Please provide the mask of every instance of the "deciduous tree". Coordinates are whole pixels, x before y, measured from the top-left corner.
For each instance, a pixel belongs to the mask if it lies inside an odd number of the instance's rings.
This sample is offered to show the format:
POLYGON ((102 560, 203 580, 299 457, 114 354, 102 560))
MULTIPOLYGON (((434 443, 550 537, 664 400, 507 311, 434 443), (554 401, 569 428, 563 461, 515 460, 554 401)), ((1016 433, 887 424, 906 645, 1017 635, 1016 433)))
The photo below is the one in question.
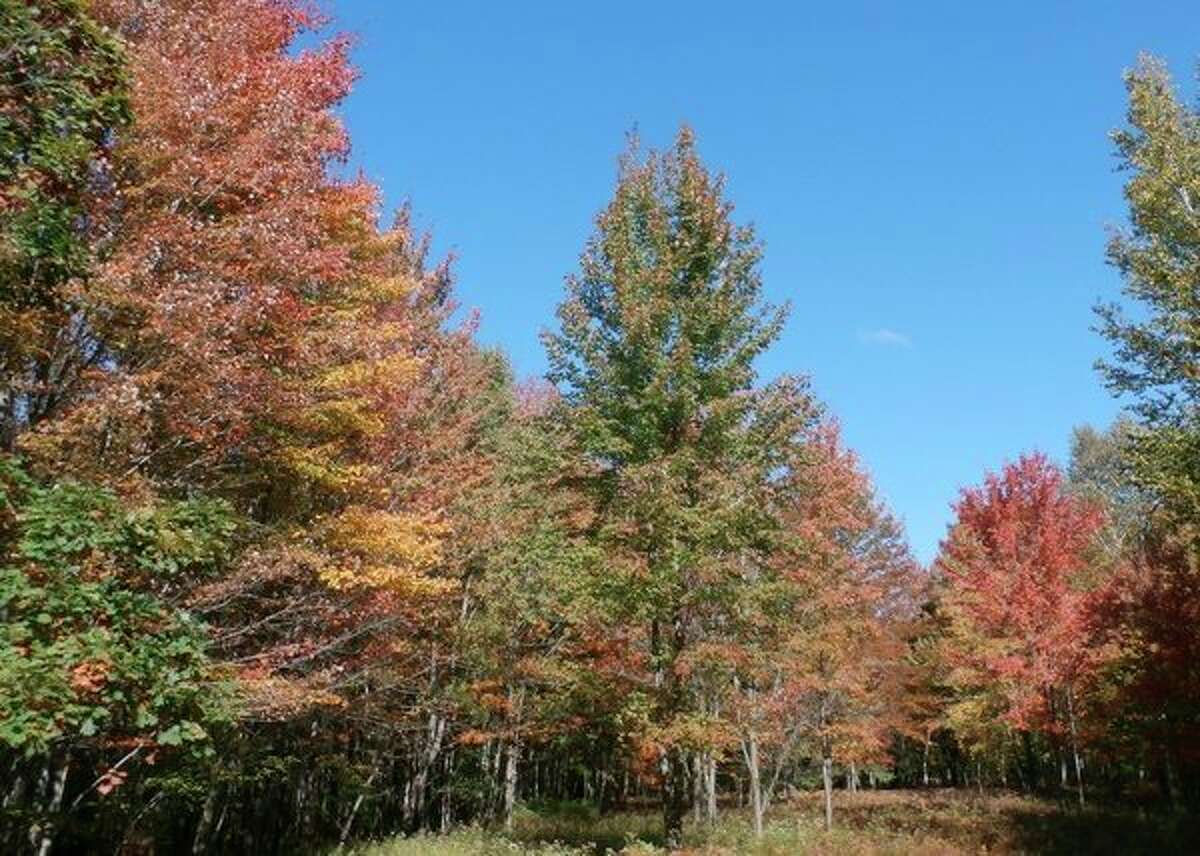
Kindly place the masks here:
POLYGON ((937 565, 950 582, 943 604, 956 622, 950 655, 959 667, 957 682, 969 691, 960 705, 979 708, 974 719, 982 725, 998 713, 1014 727, 1064 737, 1072 752, 1079 798, 1083 802, 1082 761, 1078 739, 1083 693, 1103 654, 1091 635, 1089 593, 1085 587, 1089 553, 1104 521, 1098 506, 1065 492, 1062 473, 1043 455, 1032 453, 1006 466, 999 474, 988 473, 982 486, 964 489, 955 507, 956 520, 943 546, 937 565))
POLYGON ((761 252, 750 228, 733 224, 722 181, 702 167, 690 129, 682 130, 670 151, 642 156, 634 146, 622 159, 615 197, 600 215, 559 311, 560 332, 546 336, 552 379, 564 387, 579 450, 594 466, 588 482, 598 507, 597 534, 614 560, 607 589, 612 618, 644 627, 645 663, 652 677, 653 735, 662 752, 662 801, 668 842, 678 846, 687 799, 688 759, 683 737, 696 706, 680 662, 697 642, 699 614, 730 605, 747 580, 737 556, 762 549, 772 526, 765 492, 793 420, 800 388, 781 386, 771 393, 754 389, 754 359, 777 338, 784 314, 763 304, 758 266, 761 252))

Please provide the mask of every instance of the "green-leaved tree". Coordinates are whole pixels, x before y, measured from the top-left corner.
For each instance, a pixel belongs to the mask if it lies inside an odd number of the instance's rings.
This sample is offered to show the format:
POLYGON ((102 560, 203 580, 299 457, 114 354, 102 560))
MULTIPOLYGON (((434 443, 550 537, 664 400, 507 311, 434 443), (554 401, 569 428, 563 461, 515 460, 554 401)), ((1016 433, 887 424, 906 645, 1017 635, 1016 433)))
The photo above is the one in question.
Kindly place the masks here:
POLYGON ((1182 103, 1162 62, 1145 56, 1126 78, 1129 101, 1128 126, 1114 133, 1122 167, 1129 175, 1125 190, 1130 219, 1128 227, 1112 234, 1107 257, 1123 276, 1123 293, 1139 307, 1132 317, 1115 304, 1098 306, 1101 332, 1114 344, 1114 357, 1099 366, 1109 388, 1116 394, 1132 396, 1142 429, 1130 438, 1134 476, 1183 521, 1200 518, 1200 238, 1200 113, 1182 103))
POLYGON ((733 223, 722 179, 707 172, 697 155, 692 132, 684 127, 669 151, 642 156, 635 143, 621 160, 615 196, 601 214, 558 312, 561 331, 545 336, 553 380, 563 388, 578 449, 589 465, 586 480, 596 502, 595 536, 613 559, 598 587, 615 625, 638 629, 644 643, 646 730, 639 738, 658 747, 661 757, 662 800, 668 845, 678 845, 688 796, 688 753, 699 749, 704 721, 689 683, 692 649, 743 600, 744 589, 755 584, 776 528, 770 498, 790 445, 812 413, 804 382, 786 379, 764 389, 756 388, 755 359, 779 336, 786 310, 764 304, 759 267, 761 248, 751 228, 733 223))

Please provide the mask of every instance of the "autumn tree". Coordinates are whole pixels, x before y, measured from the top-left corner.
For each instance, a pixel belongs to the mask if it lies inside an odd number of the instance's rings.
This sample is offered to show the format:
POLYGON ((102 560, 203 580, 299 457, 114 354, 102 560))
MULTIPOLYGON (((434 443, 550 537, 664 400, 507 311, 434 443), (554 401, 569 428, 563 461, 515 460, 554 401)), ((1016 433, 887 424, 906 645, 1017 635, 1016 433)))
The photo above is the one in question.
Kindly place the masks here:
POLYGON ((1183 665, 1194 662, 1198 639, 1189 610, 1200 586, 1197 568, 1197 522, 1200 516, 1200 380, 1197 369, 1199 304, 1195 285, 1200 273, 1200 115, 1181 99, 1163 62, 1144 56, 1126 76, 1128 101, 1127 124, 1113 134, 1126 176, 1125 193, 1130 221, 1109 240, 1108 259, 1122 276, 1124 296, 1135 305, 1132 313, 1113 303, 1099 307, 1100 330, 1114 347, 1114 356, 1099 367, 1112 393, 1129 398, 1138 424, 1124 430, 1117 458, 1128 483, 1123 493, 1108 490, 1114 509, 1136 519, 1138 539, 1127 539, 1121 568, 1106 606, 1106 626, 1117 635, 1133 692, 1125 708, 1146 714, 1147 733, 1168 796, 1179 797, 1180 768, 1197 769, 1195 755, 1186 750, 1195 716, 1196 673, 1183 665))
POLYGON ((1092 643, 1087 575, 1089 554, 1104 519, 1098 506, 1066 493, 1062 472, 1041 454, 1032 454, 1006 466, 999 474, 988 473, 982 486, 964 489, 955 507, 956 519, 937 562, 950 587, 942 604, 954 621, 950 656, 959 668, 955 680, 966 693, 957 704, 961 709, 976 708, 974 719, 983 728, 993 728, 998 715, 1019 730, 1041 732, 1065 740, 1071 752, 1079 800, 1084 801, 1079 731, 1086 689, 1104 651, 1092 643))
POLYGON ((294 55, 286 49, 312 19, 307 9, 293 3, 148 3, 116 0, 91 4, 92 14, 123 40, 129 65, 129 105, 137 120, 117 136, 110 156, 112 179, 121 199, 104 259, 91 270, 80 321, 107 352, 82 388, 62 403, 62 417, 22 442, 30 457, 99 476, 138 477, 169 489, 198 486, 245 491, 239 500, 253 500, 261 485, 245 485, 246 476, 271 452, 263 432, 252 430, 266 415, 291 411, 293 390, 280 380, 279 367, 304 360, 300 331, 321 298, 363 273, 356 254, 373 216, 374 193, 365 184, 335 180, 328 168, 347 153, 347 138, 332 111, 353 80, 344 39, 294 55))
POLYGON ((833 759, 848 767, 847 779, 856 787, 858 765, 882 760, 893 733, 904 725, 905 639, 919 600, 920 579, 898 524, 879 502, 856 456, 842 445, 837 423, 825 422, 813 428, 789 471, 781 516, 787 535, 771 559, 784 587, 780 601, 787 604, 780 633, 763 654, 776 670, 787 703, 776 707, 789 741, 783 744, 784 755, 798 748, 810 751, 820 762, 826 803, 826 825, 832 824, 833 759))
POLYGON ((696 642, 698 613, 730 601, 745 583, 738 557, 761 549, 772 525, 763 495, 795 412, 799 388, 754 389, 754 359, 777 338, 784 313, 761 303, 760 249, 750 228, 733 224, 722 180, 709 174, 699 160, 691 130, 683 129, 670 151, 642 156, 634 146, 622 159, 615 197, 600 215, 559 311, 560 331, 545 337, 553 380, 563 386, 579 451, 593 466, 587 482, 598 503, 597 536, 617 561, 607 573, 606 599, 615 619, 644 627, 645 662, 651 676, 653 738, 662 748, 662 801, 668 842, 678 845, 687 798, 688 756, 681 737, 695 708, 680 662, 696 642))
MULTIPOLYGON (((478 441, 493 404, 484 394, 490 372, 467 324, 455 325, 450 268, 427 261, 427 242, 409 228, 406 214, 389 230, 378 225, 376 190, 364 181, 336 176, 349 144, 334 109, 354 78, 342 36, 297 50, 296 39, 324 24, 307 3, 255 1, 197 3, 99 0, 88 5, 55 2, 35 16, 27 4, 4 4, 3 23, 21 62, 5 65, 4 130, 17 158, 5 163, 4 309, 36 321, 58 350, 4 355, 10 419, 5 440, 24 456, 34 485, 73 481, 97 491, 106 514, 119 521, 184 502, 225 504, 229 547, 214 566, 180 561, 172 572, 166 609, 187 609, 203 653, 220 661, 221 675, 235 679, 242 726, 236 749, 177 778, 162 751, 156 771, 126 763, 118 802, 150 826, 137 801, 145 797, 162 812, 202 808, 187 845, 198 852, 221 844, 219 819, 233 813, 246 837, 287 841, 320 837, 310 796, 339 787, 354 794, 325 824, 353 829, 361 785, 335 765, 349 739, 367 782, 381 775, 375 759, 400 757, 385 770, 402 776, 410 754, 393 750, 433 693, 413 693, 432 657, 440 693, 459 596, 471 534, 462 501, 488 471, 478 441), (45 273, 35 319, 8 289, 28 269, 45 273), (152 793, 157 770, 199 791, 152 793), (272 812, 239 798, 246 788, 273 789, 272 812), (296 773, 303 741, 330 749, 296 773), (29 247, 34 214, 48 248, 29 247), (121 200, 103 211, 92 198, 121 200), (54 407, 33 408, 34 392, 54 407), (74 232, 49 229, 69 220, 74 232)), ((118 592, 141 584, 132 562, 106 562, 118 592)), ((79 603, 81 576, 63 573, 64 603, 79 603)), ((85 766, 77 757, 67 789, 84 786, 85 766)), ((140 629, 113 638, 136 647, 140 629)), ((65 645, 72 627, 54 623, 65 645)), ((43 345, 22 333, 21 347, 43 345)), ((157 755, 148 741, 138 759, 157 755)))

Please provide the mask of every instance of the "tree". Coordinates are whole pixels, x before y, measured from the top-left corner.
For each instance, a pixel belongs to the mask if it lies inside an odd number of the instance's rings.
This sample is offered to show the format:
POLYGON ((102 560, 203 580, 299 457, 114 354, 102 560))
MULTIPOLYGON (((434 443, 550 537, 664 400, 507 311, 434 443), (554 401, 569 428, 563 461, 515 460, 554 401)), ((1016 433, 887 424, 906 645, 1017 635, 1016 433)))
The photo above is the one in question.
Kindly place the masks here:
POLYGON ((1197 406, 1200 401, 1200 370, 1196 369, 1200 345, 1200 300, 1194 286, 1200 274, 1200 115, 1180 102, 1164 64, 1145 56, 1125 78, 1129 99, 1128 126, 1113 134, 1123 169, 1131 175, 1124 189, 1130 216, 1129 227, 1113 234, 1108 245, 1108 260, 1122 274, 1124 295, 1140 305, 1138 317, 1131 320, 1117 304, 1099 305, 1100 331, 1115 347, 1113 359, 1097 365, 1113 394, 1133 396, 1135 411, 1146 430, 1133 435, 1133 463, 1138 480, 1168 502, 1184 521, 1194 521, 1200 514, 1200 427, 1197 406))
POLYGON ((271 433, 260 429, 296 409, 296 388, 280 370, 318 356, 302 349, 313 311, 367 274, 372 256, 363 250, 373 236, 375 191, 363 182, 336 179, 329 167, 347 155, 347 137, 332 110, 353 81, 345 38, 294 54, 287 50, 299 33, 316 23, 305 4, 254 1, 146 4, 139 0, 96 0, 90 10, 97 20, 123 36, 129 71, 129 105, 137 120, 116 137, 110 157, 112 181, 121 198, 103 258, 89 273, 79 323, 104 351, 77 389, 61 396, 59 417, 22 438, 21 447, 35 464, 94 478, 140 479, 169 490, 201 486, 221 492, 243 505, 262 501, 262 468, 276 457, 271 433))
POLYGON ((1072 493, 1102 508, 1105 513, 1106 526, 1100 537, 1104 555, 1102 564, 1111 569, 1134 549, 1144 534, 1154 511, 1152 498, 1145 490, 1138 487, 1131 463, 1131 456, 1138 442, 1138 426, 1127 418, 1120 418, 1104 431, 1098 431, 1090 426, 1078 426, 1072 433, 1066 488, 1072 493))
POLYGON ((905 638, 916 611, 919 583, 917 568, 905 544, 901 527, 879 502, 856 456, 842 445, 838 424, 829 421, 814 427, 793 465, 781 514, 789 538, 772 559, 790 593, 782 634, 765 654, 779 664, 790 702, 780 710, 791 720, 787 729, 806 743, 820 760, 825 797, 826 826, 832 826, 832 777, 835 756, 850 766, 852 782, 856 766, 881 759, 892 733, 903 726, 904 706, 900 699, 906 685, 905 638))
POLYGON ((1078 739, 1082 695, 1104 652, 1091 644, 1089 592, 1084 588, 1089 552, 1104 521, 1099 507, 1064 492, 1062 473, 1042 455, 1033 453, 1005 466, 1000 474, 988 473, 981 487, 964 489, 955 507, 956 519, 937 562, 950 587, 942 604, 953 617, 951 656, 959 670, 952 680, 966 692, 959 704, 963 712, 974 709, 972 719, 984 729, 997 713, 1017 729, 1040 731, 1058 737, 1065 729, 1073 757, 1079 801, 1083 802, 1082 761, 1078 739))
POLYGON ((78 317, 84 284, 107 234, 113 201, 110 157, 113 143, 129 120, 127 67, 120 41, 92 17, 81 0, 54 0, 45 3, 5 0, 0 5, 0 443, 0 450, 11 451, 18 434, 56 410, 68 389, 80 382, 80 372, 100 359, 101 349, 89 340, 78 317))
MULTIPOLYGON (((51 3, 37 16, 19 4, 2 6, 20 60, 11 77, 38 73, 36 84, 4 90, 5 132, 17 134, 19 170, 6 161, 4 224, 15 235, 27 209, 9 206, 9 187, 44 189, 37 203, 90 228, 73 231, 72 263, 43 288, 53 312, 37 318, 56 351, 17 360, 10 436, 37 484, 87 484, 130 513, 180 502, 224 503, 240 527, 216 568, 179 568, 170 581, 170 607, 203 618, 204 650, 237 685, 238 740, 214 763, 136 777, 98 814, 115 827, 121 810, 150 826, 176 809, 197 822, 186 844, 198 852, 222 844, 221 817, 238 812, 246 841, 308 842, 353 826, 365 783, 443 763, 447 687, 473 534, 466 506, 491 465, 479 440, 496 411, 489 362, 473 342, 473 322, 455 326, 450 266, 428 263, 428 241, 411 231, 405 211, 391 229, 379 228, 375 188, 334 174, 349 144, 334 110, 355 77, 343 36, 297 50, 296 39, 323 24, 307 3, 260 0, 191 3, 97 0, 87 5, 51 3), (51 177, 22 166, 48 145, 30 114, 45 111, 50 142, 80 124, 82 136, 57 153, 74 158, 51 177), (433 711, 430 745, 406 753, 414 719, 433 711), (312 795, 353 794, 318 817, 312 795), (274 788, 270 812, 243 796, 274 788), (25 382, 30 372, 45 374, 35 391, 25 382), (33 392, 53 405, 31 409, 33 392)), ((115 564, 113 585, 123 590, 139 581, 127 562, 115 564)), ((33 262, 9 251, 4 244, 4 274, 33 262)), ((65 576, 63 598, 80 600, 76 577, 65 576)))
POLYGON ((467 691, 477 706, 469 728, 459 736, 460 743, 483 745, 485 753, 484 772, 489 791, 499 778, 498 812, 506 828, 511 828, 518 788, 522 753, 580 726, 590 685, 599 678, 586 651, 587 640, 583 630, 588 619, 590 598, 581 582, 591 577, 600 558, 578 531, 578 521, 587 517, 587 505, 571 482, 578 463, 572 460, 566 423, 553 412, 560 405, 554 389, 546 384, 525 384, 514 388, 506 384, 504 390, 512 406, 507 418, 496 425, 490 439, 497 468, 475 498, 477 515, 484 524, 476 532, 476 555, 470 566, 463 607, 465 615, 457 642, 466 662, 467 691), (503 770, 498 777, 487 765, 499 767, 503 757, 503 770))
POLYGON ((1132 320, 1116 305, 1100 306, 1101 331, 1115 347, 1114 359, 1099 366, 1112 393, 1131 397, 1137 425, 1123 432, 1120 465, 1128 475, 1127 496, 1109 492, 1114 508, 1137 521, 1103 606, 1102 620, 1121 652, 1117 674, 1126 691, 1123 710, 1131 711, 1160 761, 1164 790, 1172 800, 1178 796, 1178 779, 1188 767, 1194 776, 1196 758, 1185 749, 1192 740, 1196 709, 1194 664, 1197 639, 1193 613, 1197 590, 1200 505, 1200 299, 1195 285, 1200 278, 1200 112, 1182 102, 1162 61, 1145 56, 1125 78, 1129 101, 1127 126, 1114 133, 1121 164, 1129 175, 1125 188, 1130 224, 1111 238, 1107 257, 1123 276, 1123 294, 1138 305, 1132 320))
POLYGON ((579 452, 591 463, 588 484, 598 506, 597 536, 618 562, 607 572, 606 597, 613 618, 644 627, 645 662, 651 674, 653 738, 662 751, 662 802, 668 843, 679 845, 687 795, 688 762, 683 737, 695 705, 680 664, 697 640, 699 614, 731 603, 746 581, 739 556, 761 550, 772 527, 764 493, 804 397, 802 386, 782 384, 771 392, 754 390, 754 359, 777 338, 784 312, 761 304, 760 249, 750 228, 733 224, 721 181, 700 164, 691 131, 684 128, 669 152, 641 157, 634 144, 622 159, 615 196, 600 216, 558 312, 561 331, 545 336, 553 381, 563 385, 579 452))

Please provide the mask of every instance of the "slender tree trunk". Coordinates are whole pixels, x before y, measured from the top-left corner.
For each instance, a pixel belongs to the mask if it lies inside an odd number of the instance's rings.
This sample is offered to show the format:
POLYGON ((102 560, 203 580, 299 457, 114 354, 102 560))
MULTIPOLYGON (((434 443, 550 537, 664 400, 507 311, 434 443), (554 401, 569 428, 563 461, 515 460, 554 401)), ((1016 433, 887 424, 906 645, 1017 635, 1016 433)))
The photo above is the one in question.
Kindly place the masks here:
POLYGON ((519 757, 521 749, 519 740, 514 739, 509 742, 506 753, 504 784, 504 826, 507 831, 512 831, 513 817, 517 793, 519 757))
POLYGON ((831 741, 826 737, 823 742, 823 765, 822 763, 825 808, 825 829, 828 831, 832 829, 833 815, 833 762, 831 752, 831 741))
POLYGON ((482 815, 488 819, 494 819, 496 815, 495 807, 498 800, 496 779, 494 775, 492 757, 493 741, 489 740, 480 746, 480 768, 484 783, 485 791, 483 797, 482 815))
POLYGON ((849 766, 849 770, 847 780, 847 787, 851 794, 856 794, 858 791, 858 776, 856 763, 852 761, 849 766))
MULTIPOLYGON (((503 808, 503 788, 501 782, 502 773, 501 766, 504 746, 502 742, 496 741, 489 744, 490 752, 487 766, 489 787, 489 799, 488 814, 493 820, 503 808)), ((535 774, 540 775, 539 771, 535 769, 535 774)))
POLYGON ((928 788, 930 783, 929 772, 929 760, 931 739, 927 732, 925 739, 922 756, 922 778, 923 786, 928 788))
POLYGON ((14 758, 10 766, 11 782, 11 786, 6 792, 2 803, 0 803, 0 807, 7 808, 10 806, 19 804, 23 800, 27 783, 20 766, 20 762, 14 758))
POLYGON ((1171 740, 1165 743, 1163 750, 1163 787, 1169 805, 1173 808, 1179 807, 1179 790, 1173 758, 1171 740))
POLYGON ((715 824, 717 817, 716 766, 716 760, 709 751, 705 756, 704 782, 707 805, 707 819, 710 825, 715 824))
POLYGON ((608 812, 613 800, 614 780, 608 763, 608 759, 605 759, 604 766, 598 773, 599 778, 598 789, 598 810, 602 815, 608 812))
POLYGON ((359 812, 369 790, 380 772, 380 767, 376 760, 362 790, 356 797, 348 816, 341 827, 339 839, 339 851, 346 846, 356 817, 359 812))
POLYGON ((439 808, 439 831, 444 834, 449 832, 452 822, 452 811, 451 790, 450 783, 454 780, 455 766, 455 753, 452 748, 446 755, 443 764, 443 785, 440 791, 439 808))
MULTIPOLYGON (((684 818, 687 810, 688 790, 688 758, 682 747, 668 746, 663 759, 662 802, 665 842, 669 850, 682 847, 684 818)), ((661 715, 669 720, 686 709, 686 689, 674 666, 686 646, 685 619, 681 613, 675 613, 666 642, 667 657, 658 656, 659 665, 655 676, 661 701, 661 715)), ((652 651, 661 651, 660 625, 657 621, 652 624, 652 651)))
POLYGON ((418 767, 413 779, 408 808, 409 826, 424 827, 426 820, 427 792, 430 776, 441 752, 446 726, 446 719, 435 713, 431 713, 428 722, 424 749, 418 761, 418 767))
POLYGON ((1083 808, 1085 804, 1084 786, 1082 777, 1083 767, 1078 742, 1077 726, 1073 700, 1073 690, 1068 688, 1066 696, 1073 757, 1079 807, 1083 808))
POLYGON ((1022 731, 1021 735, 1026 767, 1028 778, 1028 787, 1030 791, 1037 791, 1039 784, 1039 777, 1038 762, 1034 752, 1032 736, 1028 731, 1022 731))
POLYGON ((755 838, 761 838, 763 834, 763 823, 764 809, 758 741, 756 734, 750 733, 744 741, 743 746, 749 780, 749 787, 755 838))

